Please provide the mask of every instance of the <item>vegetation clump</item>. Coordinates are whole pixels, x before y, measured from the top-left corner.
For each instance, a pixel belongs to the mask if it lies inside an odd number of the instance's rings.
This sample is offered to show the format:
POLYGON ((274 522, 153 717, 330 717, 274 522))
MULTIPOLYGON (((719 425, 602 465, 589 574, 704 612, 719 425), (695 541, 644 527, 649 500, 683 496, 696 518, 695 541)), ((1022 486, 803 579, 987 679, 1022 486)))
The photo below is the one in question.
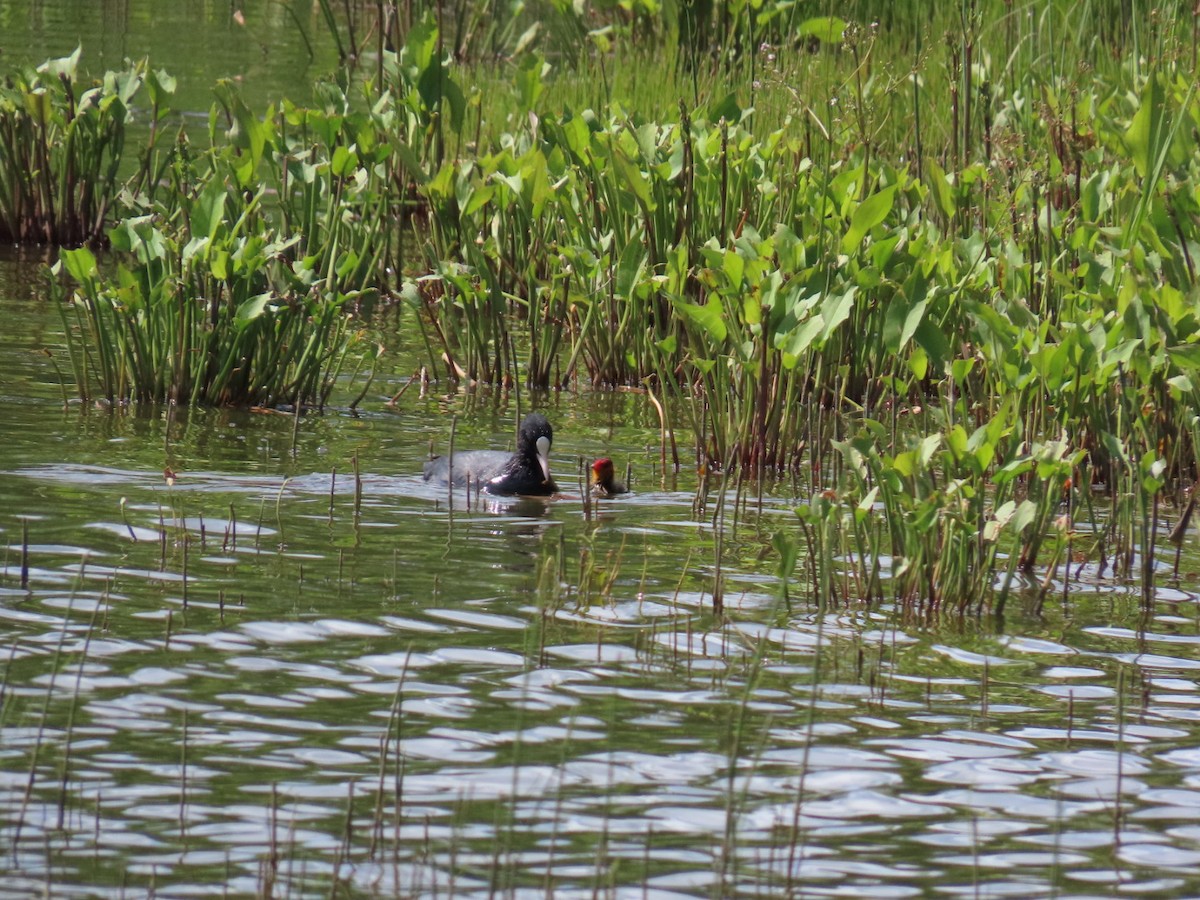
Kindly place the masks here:
MULTIPOLYGON (((1139 502, 1126 521, 1149 520, 1160 496, 1174 496, 1196 473, 1200 302, 1193 259, 1200 250, 1198 35, 1179 3, 1142 25, 1122 5, 1049 3, 1039 12, 983 1, 950 13, 858 4, 835 15, 798 17, 795 5, 688 5, 682 19, 644 3, 605 16, 562 5, 543 23, 450 30, 434 8, 381 6, 364 32, 368 7, 322 8, 347 70, 317 88, 312 109, 288 102, 259 114, 222 83, 209 122, 209 148, 147 151, 112 229, 115 277, 83 250, 64 251, 76 379, 84 395, 216 403, 324 403, 354 334, 344 312, 377 291, 400 300, 428 351, 428 371, 449 381, 635 387, 653 394, 667 432, 691 430, 697 467, 708 473, 808 472, 843 501, 820 508, 857 542, 877 503, 887 512, 889 550, 929 577, 899 589, 967 597, 998 559, 992 537, 1010 530, 1018 570, 1033 561, 1063 493, 1045 478, 1067 484, 1073 512, 1093 482, 1139 502), (647 70, 671 91, 639 90, 647 70), (896 530, 898 523, 923 523, 915 536, 896 530), (842 463, 816 468, 837 447, 842 463)), ((807 509, 810 540, 822 533, 807 509)))
POLYGON ((111 217, 118 208, 117 196, 123 185, 120 171, 134 100, 145 89, 150 101, 150 147, 156 142, 156 127, 175 84, 169 76, 151 71, 145 61, 129 64, 124 70, 107 72, 99 83, 84 87, 79 80, 80 49, 69 57, 48 61, 39 67, 13 70, 0 83, 0 207, 0 241, 28 244, 76 245, 103 241, 111 217))

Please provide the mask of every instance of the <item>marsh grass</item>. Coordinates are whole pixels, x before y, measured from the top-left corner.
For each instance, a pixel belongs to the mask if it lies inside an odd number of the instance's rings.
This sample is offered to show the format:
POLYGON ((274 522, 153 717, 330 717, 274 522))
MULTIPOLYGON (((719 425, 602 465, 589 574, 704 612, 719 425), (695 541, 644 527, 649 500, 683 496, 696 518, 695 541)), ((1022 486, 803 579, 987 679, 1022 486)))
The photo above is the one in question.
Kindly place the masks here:
POLYGON ((101 242, 123 183, 120 172, 126 149, 126 130, 133 117, 132 106, 144 87, 149 97, 150 134, 142 157, 149 161, 159 135, 158 125, 166 114, 175 83, 168 75, 150 70, 147 62, 129 63, 125 69, 106 73, 101 81, 91 84, 81 75, 79 64, 82 50, 78 48, 71 56, 47 61, 35 69, 26 68, 10 72, 0 85, 0 155, 5 161, 0 170, 0 241, 71 246, 101 242))
POLYGON ((149 215, 126 220, 109 233, 118 256, 116 278, 106 277, 90 249, 64 250, 53 272, 52 291, 63 317, 77 389, 85 400, 96 394, 112 404, 125 401, 307 407, 324 405, 353 342, 353 323, 342 309, 359 295, 331 274, 312 284, 288 264, 288 253, 299 241, 246 225, 254 200, 234 223, 224 217, 229 193, 219 181, 212 180, 175 226, 149 215), (69 290, 59 276, 69 275, 77 287, 69 290))

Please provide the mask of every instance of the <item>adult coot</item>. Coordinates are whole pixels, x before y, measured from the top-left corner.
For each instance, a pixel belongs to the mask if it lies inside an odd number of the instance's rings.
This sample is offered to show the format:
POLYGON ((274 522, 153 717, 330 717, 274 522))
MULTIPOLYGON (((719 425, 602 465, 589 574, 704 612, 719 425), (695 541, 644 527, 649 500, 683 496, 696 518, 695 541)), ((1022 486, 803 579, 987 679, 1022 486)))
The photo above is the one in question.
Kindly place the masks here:
POLYGON ((530 413, 523 419, 518 434, 517 451, 514 455, 503 451, 479 450, 456 452, 449 457, 438 456, 424 464, 424 479, 445 483, 452 478, 454 486, 465 485, 468 481, 495 495, 550 495, 558 491, 550 472, 548 456, 552 442, 552 428, 547 419, 539 413, 530 413))
POLYGON ((613 462, 608 458, 599 458, 592 463, 591 489, 594 495, 601 497, 611 496, 626 493, 627 489, 625 485, 615 479, 613 462))

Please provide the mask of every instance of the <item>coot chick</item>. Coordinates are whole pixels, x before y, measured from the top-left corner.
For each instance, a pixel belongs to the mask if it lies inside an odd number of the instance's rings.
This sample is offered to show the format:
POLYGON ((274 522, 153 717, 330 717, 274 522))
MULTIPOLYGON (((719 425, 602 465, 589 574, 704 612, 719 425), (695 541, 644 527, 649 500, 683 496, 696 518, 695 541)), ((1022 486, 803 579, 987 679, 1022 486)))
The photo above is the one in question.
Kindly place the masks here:
POLYGON ((547 419, 539 413, 530 413, 523 419, 518 434, 517 451, 514 455, 503 451, 479 450, 455 452, 451 458, 439 455, 424 464, 424 479, 446 483, 452 474, 454 486, 461 486, 469 482, 495 495, 550 495, 557 492, 557 487, 550 473, 548 456, 552 441, 552 428, 547 419))
POLYGON ((591 489, 593 494, 599 497, 604 497, 627 493, 627 487, 615 479, 613 462, 608 458, 599 458, 592 464, 591 489))

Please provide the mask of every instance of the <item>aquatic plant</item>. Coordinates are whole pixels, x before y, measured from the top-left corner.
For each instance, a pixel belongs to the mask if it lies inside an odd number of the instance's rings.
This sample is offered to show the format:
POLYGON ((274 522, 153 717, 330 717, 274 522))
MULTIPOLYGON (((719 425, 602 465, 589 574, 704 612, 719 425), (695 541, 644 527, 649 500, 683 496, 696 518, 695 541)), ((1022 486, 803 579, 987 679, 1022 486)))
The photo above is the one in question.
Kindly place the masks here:
MULTIPOLYGON (((239 362, 209 365, 216 388, 201 387, 200 350, 174 355, 169 321, 200 298, 232 321, 293 311, 331 349, 350 325, 325 313, 395 297, 428 356, 427 373, 451 382, 636 388, 659 410, 664 462, 676 430, 692 433, 697 470, 742 494, 748 482, 806 468, 812 491, 833 497, 801 522, 809 545, 910 560, 893 582, 898 597, 956 604, 1006 566, 1005 582, 1066 551, 1056 514, 1089 512, 1092 483, 1118 497, 1115 514, 1089 550, 1126 575, 1140 557, 1145 584, 1152 582, 1155 511, 1195 477, 1198 453, 1195 253, 1200 245, 1200 164, 1188 138, 1200 119, 1195 34, 1167 16, 1140 30, 1118 10, 1050 4, 1038 19, 983 1, 955 16, 871 6, 796 21, 794 8, 737 6, 690 24, 704 52, 685 60, 671 39, 683 29, 647 6, 623 16, 557 9, 588 50, 555 56, 534 32, 498 41, 514 55, 473 91, 479 44, 436 9, 376 4, 379 30, 362 29, 371 6, 347 3, 343 55, 349 68, 369 32, 379 40, 374 69, 319 82, 313 104, 250 109, 230 84, 219 84, 204 150, 184 140, 144 165, 114 233, 119 275, 110 281, 84 256, 65 256, 63 270, 81 281, 73 322, 76 382, 100 383, 103 395, 225 402, 321 402, 329 382, 309 376, 257 392, 222 376, 250 377, 239 362), (148 341, 119 338, 109 310, 144 322, 143 297, 174 297, 148 341), (624 92, 632 66, 648 66, 670 90, 624 92), (967 465, 963 443, 991 446, 988 465, 967 465), (1065 481, 1072 467, 1070 491, 1032 486, 1039 470, 1065 481), (866 528, 875 501, 886 511, 887 532, 866 528), (1061 36, 1094 26, 1097 42, 1085 45, 1061 36), (976 437, 1000 420, 1005 439, 976 437), (646 52, 648 33, 666 49, 656 58, 646 52), (182 376, 164 387, 164 359, 182 376), (978 537, 1003 518, 996 542, 978 537)), ((280 343, 253 356, 280 360, 303 339, 276 326, 222 335, 221 342, 274 334, 280 343)), ((880 596, 880 571, 873 563, 839 593, 880 596)), ((243 359, 248 351, 208 346, 218 360, 243 359)), ((827 593, 837 580, 817 573, 812 582, 827 593)), ((332 27, 340 12, 324 3, 321 14, 332 27)))
POLYGON ((300 239, 261 228, 247 228, 248 210, 232 223, 225 214, 229 195, 222 182, 211 180, 174 227, 148 215, 123 221, 109 233, 117 259, 115 276, 105 276, 89 249, 63 250, 52 274, 72 278, 76 287, 68 289, 58 277, 53 280, 54 296, 62 313, 76 385, 84 400, 96 394, 111 403, 127 401, 277 406, 323 406, 356 338, 345 307, 359 295, 334 280, 314 281, 302 260, 290 256, 300 239))
POLYGON ((132 102, 145 85, 150 105, 147 115, 150 132, 141 157, 147 163, 159 135, 159 124, 166 114, 175 83, 166 73, 152 71, 145 60, 128 64, 124 70, 107 72, 99 82, 90 85, 79 76, 80 47, 69 57, 49 60, 36 68, 17 69, 0 82, 0 204, 0 241, 73 246, 102 240, 121 184, 121 168, 126 150, 126 132, 133 117, 132 102))

